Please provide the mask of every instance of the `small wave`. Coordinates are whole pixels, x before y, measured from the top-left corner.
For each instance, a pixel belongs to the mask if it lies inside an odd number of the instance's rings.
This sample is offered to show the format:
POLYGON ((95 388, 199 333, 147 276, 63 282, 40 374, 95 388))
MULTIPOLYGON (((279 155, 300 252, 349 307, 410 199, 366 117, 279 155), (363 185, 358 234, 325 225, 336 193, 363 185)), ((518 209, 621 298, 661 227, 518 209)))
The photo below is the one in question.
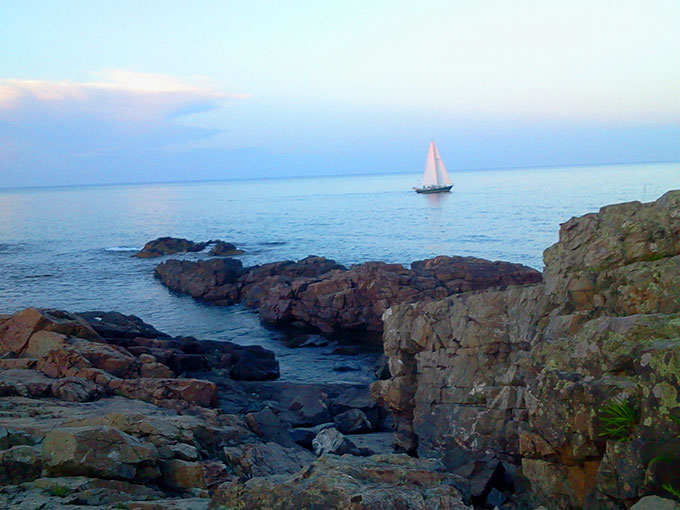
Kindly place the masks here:
POLYGON ((126 252, 135 251, 139 251, 143 248, 138 247, 122 246, 115 246, 113 247, 109 247, 104 249, 104 251, 111 252, 126 252))
POLYGON ((285 245, 289 243, 285 241, 267 241, 269 242, 265 242, 257 243, 263 246, 276 246, 285 245))
POLYGON ((35 275, 25 275, 24 278, 27 279, 37 279, 50 278, 54 276, 55 275, 49 274, 37 274, 35 275))

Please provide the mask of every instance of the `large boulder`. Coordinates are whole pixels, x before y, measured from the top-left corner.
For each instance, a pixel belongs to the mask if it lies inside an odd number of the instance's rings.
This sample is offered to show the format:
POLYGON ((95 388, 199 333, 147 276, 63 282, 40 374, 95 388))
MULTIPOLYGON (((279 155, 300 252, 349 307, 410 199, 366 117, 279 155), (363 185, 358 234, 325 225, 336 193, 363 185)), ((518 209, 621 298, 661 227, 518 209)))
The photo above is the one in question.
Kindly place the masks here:
POLYGON ((34 308, 28 308, 11 316, 0 325, 0 354, 7 354, 20 355, 24 353, 32 334, 43 331, 52 332, 68 336, 74 336, 89 339, 99 339, 98 334, 82 319, 76 315, 57 310, 41 310, 34 308))
POLYGON ((207 243, 199 242, 197 243, 183 238, 161 237, 154 240, 147 242, 141 250, 135 256, 139 258, 151 258, 178 253, 189 252, 199 252, 206 248, 207 243))
POLYGON ((160 279, 162 283, 172 290, 189 294, 193 297, 218 304, 231 304, 238 300, 238 287, 234 284, 243 271, 241 262, 237 260, 228 258, 217 258, 207 260, 191 261, 170 259, 160 264, 155 268, 155 276, 160 279))
POLYGON ((160 474, 157 467, 157 453, 156 448, 114 428, 108 427, 74 427, 54 430, 46 434, 42 447, 42 457, 44 470, 51 476, 88 476, 107 479, 134 480, 146 481, 157 478, 160 474))
POLYGON ((134 338, 138 337, 149 338, 171 338, 166 334, 161 332, 135 315, 125 315, 119 312, 111 311, 107 312, 97 311, 80 312, 77 315, 83 318, 98 334, 104 338, 134 338))

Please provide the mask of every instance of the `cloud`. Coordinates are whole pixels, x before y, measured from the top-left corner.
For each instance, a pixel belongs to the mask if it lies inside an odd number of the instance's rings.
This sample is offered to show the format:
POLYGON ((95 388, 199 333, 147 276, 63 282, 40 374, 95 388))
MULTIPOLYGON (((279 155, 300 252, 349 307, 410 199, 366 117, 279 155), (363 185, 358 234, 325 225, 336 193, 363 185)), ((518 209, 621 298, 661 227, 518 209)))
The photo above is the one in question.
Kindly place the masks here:
POLYGON ((191 142, 205 139, 220 132, 223 127, 200 127, 182 124, 182 117, 219 108, 228 102, 248 98, 245 94, 227 93, 216 88, 203 78, 186 78, 116 69, 106 69, 93 74, 93 80, 84 82, 13 79, 0 79, 0 143, 6 150, 0 152, 0 186, 21 183, 42 184, 46 175, 53 181, 71 181, 72 176, 82 171, 83 166, 99 162, 110 165, 113 158, 134 165, 159 156, 191 142))
POLYGON ((216 107, 225 100, 248 98, 246 94, 225 93, 214 88, 203 78, 194 78, 194 83, 172 76, 117 69, 106 69, 92 74, 99 80, 88 82, 28 80, 14 79, 0 79, 0 120, 9 116, 15 119, 37 114, 41 116, 62 116, 64 121, 76 115, 86 115, 115 122, 152 123, 175 117, 182 112, 194 112, 216 107))

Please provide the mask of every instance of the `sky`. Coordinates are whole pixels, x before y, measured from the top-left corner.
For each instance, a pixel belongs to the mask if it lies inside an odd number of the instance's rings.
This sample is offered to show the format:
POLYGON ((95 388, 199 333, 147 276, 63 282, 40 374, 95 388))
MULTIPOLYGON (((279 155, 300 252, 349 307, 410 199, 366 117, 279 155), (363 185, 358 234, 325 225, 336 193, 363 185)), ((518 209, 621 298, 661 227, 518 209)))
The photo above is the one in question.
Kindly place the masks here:
POLYGON ((410 172, 421 172, 429 140, 434 139, 449 170, 639 162, 680 161, 680 2, 676 0, 554 0, 284 1, 278 0, 218 1, 0 0, 0 187, 410 172))

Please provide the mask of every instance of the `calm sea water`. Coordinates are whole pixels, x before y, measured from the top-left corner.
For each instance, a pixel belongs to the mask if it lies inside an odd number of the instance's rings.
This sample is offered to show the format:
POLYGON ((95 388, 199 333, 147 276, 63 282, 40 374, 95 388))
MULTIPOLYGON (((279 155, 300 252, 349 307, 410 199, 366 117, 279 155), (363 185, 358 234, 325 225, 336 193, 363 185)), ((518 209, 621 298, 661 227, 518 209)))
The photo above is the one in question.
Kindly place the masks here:
MULTIPOLYGON (((56 307, 73 311, 112 310, 135 314, 168 333, 262 345, 275 350, 282 364, 282 378, 294 380, 368 378, 368 370, 361 374, 339 375, 330 370, 339 357, 328 355, 329 349, 289 349, 282 346, 280 333, 261 327, 255 314, 241 307, 219 308, 202 305, 189 298, 173 295, 153 278, 153 268, 160 260, 131 258, 132 254, 150 239, 167 235, 203 240, 218 238, 235 243, 248 252, 241 260, 247 265, 286 259, 299 259, 310 254, 324 255, 346 265, 375 259, 404 264, 441 254, 470 255, 518 262, 542 269, 542 250, 557 240, 558 224, 573 216, 596 210, 602 205, 631 200, 652 201, 669 189, 680 189, 680 164, 641 165, 463 172, 453 174, 454 192, 442 195, 417 195, 410 188, 419 184, 419 174, 190 183, 0 190, 0 312, 9 313, 28 306, 56 307)), ((368 353, 359 359, 366 364, 373 358, 368 353)))

